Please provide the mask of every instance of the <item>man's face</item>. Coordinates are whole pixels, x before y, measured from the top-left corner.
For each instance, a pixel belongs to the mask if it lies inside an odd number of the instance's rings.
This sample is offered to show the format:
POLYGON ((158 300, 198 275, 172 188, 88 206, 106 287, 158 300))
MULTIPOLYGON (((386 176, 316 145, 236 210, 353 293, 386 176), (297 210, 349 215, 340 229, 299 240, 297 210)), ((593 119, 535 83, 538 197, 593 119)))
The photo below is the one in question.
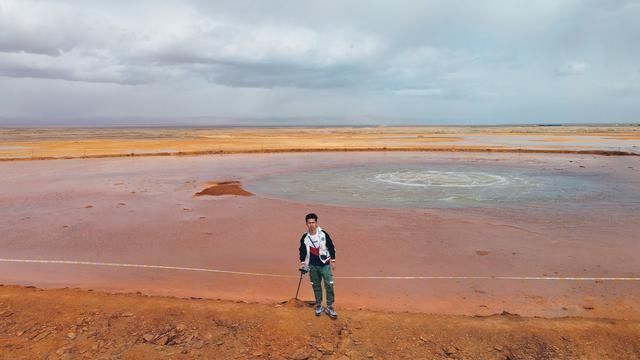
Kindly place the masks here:
POLYGON ((308 219, 306 223, 308 228, 309 232, 314 233, 317 227, 317 221, 314 219, 308 219))

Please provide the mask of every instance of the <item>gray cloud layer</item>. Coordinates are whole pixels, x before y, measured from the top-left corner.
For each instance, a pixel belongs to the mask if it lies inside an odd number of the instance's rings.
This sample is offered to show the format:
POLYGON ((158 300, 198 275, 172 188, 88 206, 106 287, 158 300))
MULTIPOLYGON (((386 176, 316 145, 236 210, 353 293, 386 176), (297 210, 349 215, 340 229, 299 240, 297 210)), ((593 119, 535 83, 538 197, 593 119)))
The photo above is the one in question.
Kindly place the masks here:
POLYGON ((110 118, 162 118, 161 122, 179 124, 188 118, 212 115, 217 118, 282 119, 332 119, 345 122, 424 123, 575 122, 638 122, 640 111, 640 47, 640 3, 632 1, 400 1, 396 2, 378 1, 232 1, 129 2, 0 0, 0 125, 8 119, 36 119, 40 122, 102 124, 110 118))

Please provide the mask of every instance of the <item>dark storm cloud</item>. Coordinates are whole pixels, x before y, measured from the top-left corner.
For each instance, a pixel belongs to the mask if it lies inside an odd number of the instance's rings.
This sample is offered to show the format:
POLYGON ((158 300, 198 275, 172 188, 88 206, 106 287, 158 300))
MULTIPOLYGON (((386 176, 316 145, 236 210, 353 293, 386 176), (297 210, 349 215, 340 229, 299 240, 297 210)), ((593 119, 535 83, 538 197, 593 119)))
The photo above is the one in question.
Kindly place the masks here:
POLYGON ((0 116, 28 117, 54 113, 61 116, 77 111, 105 117, 135 115, 152 117, 167 114, 166 104, 172 104, 171 114, 295 117, 305 115, 351 118, 389 118, 437 121, 501 118, 517 122, 537 120, 525 110, 536 108, 535 116, 541 119, 559 114, 567 121, 599 120, 587 109, 595 104, 627 122, 637 118, 640 107, 630 94, 637 93, 640 32, 640 3, 633 1, 397 1, 228 1, 133 2, 0 0, 0 116), (105 109, 97 105, 106 95, 114 106, 105 109), (61 107, 53 104, 73 102, 77 108, 61 107))

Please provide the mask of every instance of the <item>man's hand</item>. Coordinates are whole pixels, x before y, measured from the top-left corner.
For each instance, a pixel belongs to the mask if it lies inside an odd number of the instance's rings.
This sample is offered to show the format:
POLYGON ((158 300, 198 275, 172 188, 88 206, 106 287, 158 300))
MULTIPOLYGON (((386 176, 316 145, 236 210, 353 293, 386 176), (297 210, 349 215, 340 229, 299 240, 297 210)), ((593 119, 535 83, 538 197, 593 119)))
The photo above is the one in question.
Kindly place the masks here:
POLYGON ((336 267, 335 262, 335 260, 331 260, 331 270, 334 271, 335 271, 336 267))

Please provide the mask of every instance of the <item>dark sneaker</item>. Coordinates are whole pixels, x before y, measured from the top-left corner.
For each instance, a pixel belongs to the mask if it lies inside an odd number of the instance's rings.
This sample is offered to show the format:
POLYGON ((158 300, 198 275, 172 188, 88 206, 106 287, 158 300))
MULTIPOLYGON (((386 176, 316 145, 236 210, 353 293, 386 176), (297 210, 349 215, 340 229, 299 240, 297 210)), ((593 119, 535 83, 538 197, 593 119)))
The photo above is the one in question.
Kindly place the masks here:
POLYGON ((328 316, 329 315, 332 319, 336 319, 337 318, 337 314, 333 308, 333 306, 328 306, 325 310, 328 316))
POLYGON ((315 315, 317 316, 321 316, 324 311, 324 308, 320 305, 316 305, 315 308, 315 315))

